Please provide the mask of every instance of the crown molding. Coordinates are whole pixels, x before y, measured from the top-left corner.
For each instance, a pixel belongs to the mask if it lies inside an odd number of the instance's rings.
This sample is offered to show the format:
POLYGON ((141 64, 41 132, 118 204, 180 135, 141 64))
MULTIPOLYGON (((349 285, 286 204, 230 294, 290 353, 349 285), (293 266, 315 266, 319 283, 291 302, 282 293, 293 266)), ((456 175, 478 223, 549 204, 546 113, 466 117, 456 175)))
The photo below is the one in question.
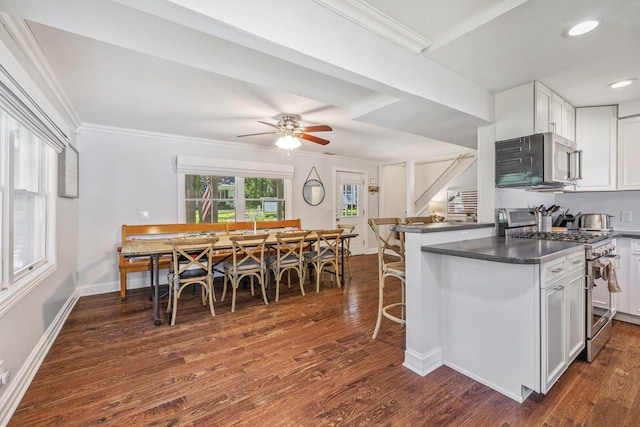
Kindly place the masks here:
POLYGON ((5 13, 0 12, 0 21, 4 26, 18 47, 34 67, 37 71, 60 105, 76 129, 80 124, 80 120, 48 60, 43 52, 24 19, 11 16, 5 13))
POLYGON ((419 54, 429 47, 432 41, 408 27, 370 4, 364 0, 313 0, 317 3, 386 39, 416 54, 419 54))

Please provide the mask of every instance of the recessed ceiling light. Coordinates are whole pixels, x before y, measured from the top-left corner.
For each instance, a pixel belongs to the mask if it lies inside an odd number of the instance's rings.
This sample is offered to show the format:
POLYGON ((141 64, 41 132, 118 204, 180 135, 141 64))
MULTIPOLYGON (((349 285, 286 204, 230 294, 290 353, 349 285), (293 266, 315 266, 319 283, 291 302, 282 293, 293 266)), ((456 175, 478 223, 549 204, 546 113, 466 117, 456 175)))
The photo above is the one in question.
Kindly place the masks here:
POLYGON ((615 89, 620 88, 627 86, 631 84, 638 79, 636 78, 630 78, 632 79, 627 79, 616 82, 609 84, 609 88, 610 87, 615 89))
POLYGON ((568 32, 568 36, 577 36, 582 35, 591 31, 595 29, 601 23, 597 20, 589 20, 577 24, 571 28, 568 32))

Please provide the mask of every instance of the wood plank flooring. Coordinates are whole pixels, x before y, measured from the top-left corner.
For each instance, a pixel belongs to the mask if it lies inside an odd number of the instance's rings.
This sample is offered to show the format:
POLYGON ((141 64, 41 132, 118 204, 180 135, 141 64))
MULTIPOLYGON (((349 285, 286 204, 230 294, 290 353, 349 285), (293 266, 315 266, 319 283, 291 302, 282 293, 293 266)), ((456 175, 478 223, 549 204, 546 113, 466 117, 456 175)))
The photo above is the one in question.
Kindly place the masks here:
MULTIPOLYGON (((352 257, 353 276, 343 289, 331 288, 328 280, 317 295, 308 281, 304 298, 296 284, 281 289, 280 301, 265 306, 258 291, 253 298, 248 290, 240 290, 235 313, 230 313, 230 300, 215 303, 216 317, 210 318, 207 307, 201 307, 198 295, 180 300, 176 326, 169 326, 163 309, 163 325, 155 327, 147 289, 130 291, 126 302, 120 302, 119 292, 80 298, 12 419, 9 426, 170 425, 224 426, 228 425, 275 426, 303 425, 554 426, 640 426, 640 327, 614 321, 613 337, 592 364, 576 360, 547 395, 533 395, 522 405, 444 366, 423 378, 403 367, 404 328, 385 319, 377 340, 371 340, 377 308, 377 267, 375 255, 352 257)), ((398 286, 386 286, 389 293, 398 286)))

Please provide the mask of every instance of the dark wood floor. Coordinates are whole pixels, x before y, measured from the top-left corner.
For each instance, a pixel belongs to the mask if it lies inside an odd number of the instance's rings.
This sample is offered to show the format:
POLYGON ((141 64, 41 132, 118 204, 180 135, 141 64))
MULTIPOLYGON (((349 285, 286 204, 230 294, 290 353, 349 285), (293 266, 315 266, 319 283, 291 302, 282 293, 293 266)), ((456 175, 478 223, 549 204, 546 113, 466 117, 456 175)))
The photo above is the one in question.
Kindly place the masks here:
POLYGON ((258 292, 253 298, 248 291, 240 292, 235 313, 230 313, 230 301, 215 303, 217 317, 211 318, 196 298, 181 300, 176 327, 167 326, 164 312, 162 326, 153 326, 152 306, 146 290, 130 290, 127 302, 121 302, 118 293, 81 297, 10 422, 10 426, 163 425, 363 425, 568 426, 640 426, 640 327, 615 321, 613 337, 592 364, 576 360, 547 396, 533 395, 522 405, 444 366, 423 378, 402 367, 404 329, 386 320, 376 341, 371 340, 377 301, 377 269, 375 256, 353 257, 353 277, 342 290, 325 286, 318 295, 307 282, 307 295, 303 298, 296 287, 282 290, 279 302, 264 306, 258 292))

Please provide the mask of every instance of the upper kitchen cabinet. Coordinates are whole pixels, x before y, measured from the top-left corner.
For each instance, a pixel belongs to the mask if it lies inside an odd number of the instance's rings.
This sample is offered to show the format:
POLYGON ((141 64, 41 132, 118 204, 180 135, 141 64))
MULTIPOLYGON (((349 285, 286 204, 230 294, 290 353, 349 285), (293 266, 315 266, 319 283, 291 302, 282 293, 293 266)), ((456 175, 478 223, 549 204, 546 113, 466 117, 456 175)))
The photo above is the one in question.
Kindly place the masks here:
POLYGON ((619 131, 618 146, 618 190, 636 190, 640 189, 640 150, 640 116, 636 116, 618 120, 619 131))
POLYGON ((575 108, 567 102, 561 97, 539 82, 534 82, 535 96, 535 126, 534 133, 553 132, 574 141, 575 108))
POLYGON ((617 106, 598 106, 596 107, 582 107, 576 108, 576 141, 578 149, 582 151, 582 179, 578 181, 576 191, 607 191, 616 190, 617 158, 616 150, 617 142, 617 106))
POLYGON ((521 137, 537 133, 554 132, 573 141, 574 137, 575 112, 574 107, 557 94, 539 82, 531 82, 496 94, 495 98, 496 140, 501 140, 521 137))
POLYGON ((563 115, 563 131, 562 135, 570 140, 575 141, 576 139, 575 133, 576 117, 576 111, 574 107, 570 104, 568 102, 564 102, 563 115))

